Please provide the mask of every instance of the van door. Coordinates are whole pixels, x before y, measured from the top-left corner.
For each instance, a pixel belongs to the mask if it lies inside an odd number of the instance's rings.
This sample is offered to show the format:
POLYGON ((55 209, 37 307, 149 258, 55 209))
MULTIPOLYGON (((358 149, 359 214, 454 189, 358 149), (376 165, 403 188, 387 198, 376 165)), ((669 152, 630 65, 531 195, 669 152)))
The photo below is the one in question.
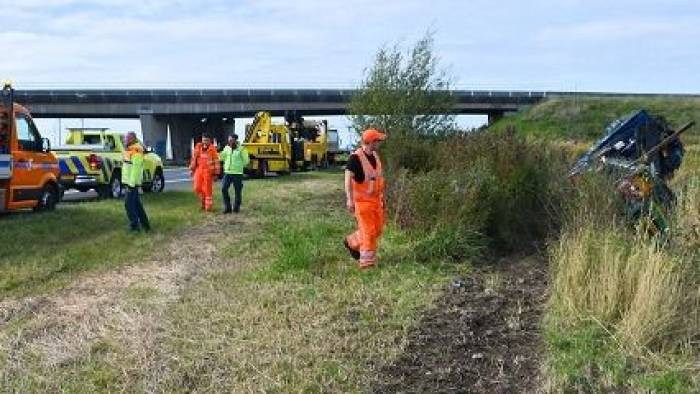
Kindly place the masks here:
POLYGON ((13 174, 10 185, 11 202, 23 207, 32 206, 41 197, 43 176, 47 170, 46 166, 52 166, 52 160, 48 153, 43 152, 40 135, 31 118, 25 113, 18 112, 15 115, 17 142, 17 151, 13 153, 13 174))

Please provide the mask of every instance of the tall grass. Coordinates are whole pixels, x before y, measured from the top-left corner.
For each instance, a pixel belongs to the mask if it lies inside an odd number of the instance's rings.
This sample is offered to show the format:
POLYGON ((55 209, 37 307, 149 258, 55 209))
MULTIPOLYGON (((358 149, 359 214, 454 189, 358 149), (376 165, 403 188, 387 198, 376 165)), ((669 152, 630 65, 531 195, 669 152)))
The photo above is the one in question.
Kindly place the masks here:
POLYGON ((421 260, 460 260, 466 258, 474 260, 488 253, 506 253, 534 246, 557 228, 560 202, 568 188, 565 184, 565 171, 566 155, 546 143, 528 139, 513 132, 494 133, 480 132, 450 136, 442 140, 430 140, 430 150, 423 139, 411 144, 403 140, 395 145, 390 141, 387 147, 390 167, 388 198, 391 218, 396 225, 414 235, 419 240, 415 245, 416 256, 421 260), (420 153, 415 156, 409 154, 414 150, 420 153))
POLYGON ((590 185, 582 192, 590 196, 588 202, 575 201, 560 237, 550 248, 552 268, 552 293, 548 324, 550 350, 549 375, 552 386, 567 390, 580 389, 601 390, 664 390, 671 387, 673 391, 689 384, 700 384, 697 378, 700 371, 700 355, 693 345, 700 336, 700 320, 698 310, 700 300, 699 233, 694 230, 699 218, 700 187, 696 176, 681 191, 672 221, 670 237, 651 237, 641 228, 632 228, 629 223, 604 207, 614 207, 617 202, 602 190, 590 185), (579 337, 578 342, 561 342, 562 337, 576 338, 574 333, 588 330, 592 325, 603 335, 579 337), (592 346, 592 342, 610 348, 608 358, 581 350, 592 346), (568 358, 579 359, 574 363, 562 362, 568 358), (664 379, 650 378, 662 374, 664 379))

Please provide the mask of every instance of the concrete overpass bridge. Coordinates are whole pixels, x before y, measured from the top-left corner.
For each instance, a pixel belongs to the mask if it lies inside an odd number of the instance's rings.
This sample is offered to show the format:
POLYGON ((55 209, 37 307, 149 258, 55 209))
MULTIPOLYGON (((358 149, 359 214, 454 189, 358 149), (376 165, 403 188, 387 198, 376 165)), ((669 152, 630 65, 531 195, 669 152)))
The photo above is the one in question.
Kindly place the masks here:
MULTIPOLYGON (((191 136, 207 132, 220 139, 234 131, 234 118, 253 116, 256 112, 266 110, 277 116, 292 112, 305 116, 322 115, 344 115, 355 90, 349 89, 105 89, 65 89, 43 90, 16 90, 15 100, 27 106, 36 118, 127 118, 140 119, 145 143, 154 147, 160 153, 164 155, 168 125, 170 129, 174 159, 180 161, 189 156, 191 136)), ((454 90, 449 92, 455 99, 454 114, 487 114, 490 122, 500 117, 507 112, 515 112, 553 96, 612 95, 620 94, 524 91, 454 90)))

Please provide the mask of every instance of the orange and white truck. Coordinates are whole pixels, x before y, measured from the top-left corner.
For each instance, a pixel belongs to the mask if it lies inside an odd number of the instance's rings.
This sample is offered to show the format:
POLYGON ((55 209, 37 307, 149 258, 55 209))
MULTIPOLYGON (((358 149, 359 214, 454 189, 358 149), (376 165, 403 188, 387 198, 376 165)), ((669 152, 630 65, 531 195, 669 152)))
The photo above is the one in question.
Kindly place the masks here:
POLYGON ((13 90, 10 84, 5 84, 2 90, 2 99, 0 103, 0 212, 31 207, 35 210, 50 210, 54 209, 59 200, 60 188, 58 181, 59 169, 58 160, 50 150, 50 144, 48 139, 42 138, 32 119, 31 115, 27 109, 13 102, 13 90))

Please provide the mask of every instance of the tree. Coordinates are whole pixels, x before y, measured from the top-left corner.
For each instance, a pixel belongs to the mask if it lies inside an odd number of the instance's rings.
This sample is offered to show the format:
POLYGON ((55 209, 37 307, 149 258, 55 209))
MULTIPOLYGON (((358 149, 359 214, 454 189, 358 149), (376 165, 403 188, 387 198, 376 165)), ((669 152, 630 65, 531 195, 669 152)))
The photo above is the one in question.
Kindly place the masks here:
POLYGON ((380 48, 370 69, 366 70, 366 76, 349 106, 350 117, 358 133, 371 125, 387 132, 393 138, 401 136, 440 136, 455 130, 455 116, 450 113, 455 102, 449 91, 450 87, 450 80, 446 72, 438 69, 439 60, 433 53, 433 33, 428 31, 424 37, 417 41, 413 48, 405 53, 399 44, 380 48))

